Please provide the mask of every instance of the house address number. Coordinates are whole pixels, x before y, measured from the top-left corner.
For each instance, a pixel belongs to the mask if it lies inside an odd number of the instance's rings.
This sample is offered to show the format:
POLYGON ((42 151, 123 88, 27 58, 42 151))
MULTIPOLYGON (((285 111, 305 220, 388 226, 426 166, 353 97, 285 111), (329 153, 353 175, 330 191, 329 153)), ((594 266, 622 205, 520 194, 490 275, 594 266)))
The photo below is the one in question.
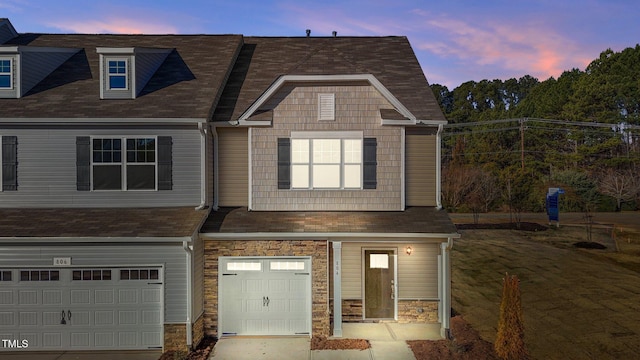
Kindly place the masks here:
POLYGON ((61 257, 59 258, 53 258, 53 265, 56 266, 70 266, 71 264, 71 257, 61 257))

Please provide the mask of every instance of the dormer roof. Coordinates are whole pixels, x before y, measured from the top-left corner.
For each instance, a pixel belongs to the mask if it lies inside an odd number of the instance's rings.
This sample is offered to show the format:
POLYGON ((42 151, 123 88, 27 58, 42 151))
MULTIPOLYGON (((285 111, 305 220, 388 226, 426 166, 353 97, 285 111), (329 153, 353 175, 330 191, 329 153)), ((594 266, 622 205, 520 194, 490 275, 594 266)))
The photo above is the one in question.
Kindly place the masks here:
POLYGON ((206 120, 210 119, 236 55, 242 44, 242 35, 95 35, 73 34, 21 34, 7 42, 4 46, 57 47, 67 47, 81 49, 19 99, 3 99, 1 118, 51 118, 52 113, 58 118, 95 118, 108 119, 135 118, 139 119, 186 118, 206 120), (104 54, 109 53, 109 49, 128 49, 128 54, 141 55, 150 49, 162 56, 162 60, 154 71, 146 82, 141 81, 134 98, 101 100, 100 55, 98 48, 104 54))
POLYGON ((9 20, 9 19, 4 18, 0 18, 0 45, 11 39, 16 37, 19 34, 17 32, 9 20))

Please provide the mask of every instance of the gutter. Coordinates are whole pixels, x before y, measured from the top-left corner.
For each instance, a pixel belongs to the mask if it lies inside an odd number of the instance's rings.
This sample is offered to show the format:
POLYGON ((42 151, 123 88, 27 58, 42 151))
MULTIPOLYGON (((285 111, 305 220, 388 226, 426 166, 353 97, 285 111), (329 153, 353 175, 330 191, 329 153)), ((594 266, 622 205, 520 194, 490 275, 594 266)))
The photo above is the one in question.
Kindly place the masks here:
POLYGON ((283 232, 239 232, 237 233, 199 233, 200 238, 204 240, 274 240, 293 239, 316 240, 325 240, 349 242, 352 241, 361 241, 361 239, 367 239, 371 242, 380 241, 387 242, 392 239, 441 239, 445 238, 449 239, 448 249, 452 246, 453 238, 460 238, 461 235, 457 233, 371 233, 349 232, 283 232))

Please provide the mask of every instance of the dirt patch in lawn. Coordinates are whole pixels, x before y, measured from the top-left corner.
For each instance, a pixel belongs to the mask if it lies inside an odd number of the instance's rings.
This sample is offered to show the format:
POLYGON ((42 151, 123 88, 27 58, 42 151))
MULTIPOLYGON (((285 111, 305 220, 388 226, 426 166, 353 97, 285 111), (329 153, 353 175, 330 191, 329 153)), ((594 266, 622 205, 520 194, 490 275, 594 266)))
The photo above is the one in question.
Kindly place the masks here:
POLYGON ((451 318, 451 324, 450 322, 452 338, 451 340, 439 340, 435 341, 423 340, 411 340, 407 342, 413 352, 416 359, 448 359, 473 360, 498 359, 491 343, 481 339, 477 331, 472 328, 464 319, 461 315, 451 318))
POLYGON ((328 339, 325 337, 313 337, 311 340, 311 350, 365 350, 370 348, 370 344, 368 340, 360 339, 328 339))

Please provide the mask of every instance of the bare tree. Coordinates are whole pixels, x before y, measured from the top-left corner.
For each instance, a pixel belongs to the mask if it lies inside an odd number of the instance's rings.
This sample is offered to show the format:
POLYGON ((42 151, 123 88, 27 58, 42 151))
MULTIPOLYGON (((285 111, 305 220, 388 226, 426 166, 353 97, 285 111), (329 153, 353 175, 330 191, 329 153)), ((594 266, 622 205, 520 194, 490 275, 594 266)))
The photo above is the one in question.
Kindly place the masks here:
POLYGON ((620 211, 623 203, 635 199, 640 191, 640 184, 635 177, 632 171, 628 170, 610 169, 598 176, 598 186, 601 193, 616 199, 616 211, 620 211))
POLYGON ((469 176, 470 171, 469 168, 463 165, 453 163, 443 169, 442 174, 442 195, 445 206, 452 210, 458 209, 464 202, 472 188, 473 180, 471 176, 469 176))
POLYGON ((474 223, 478 224, 479 214, 482 212, 488 212, 492 203, 500 196, 500 189, 496 178, 488 172, 478 168, 469 169, 468 176, 472 180, 471 189, 465 201, 473 213, 474 219, 474 223))

